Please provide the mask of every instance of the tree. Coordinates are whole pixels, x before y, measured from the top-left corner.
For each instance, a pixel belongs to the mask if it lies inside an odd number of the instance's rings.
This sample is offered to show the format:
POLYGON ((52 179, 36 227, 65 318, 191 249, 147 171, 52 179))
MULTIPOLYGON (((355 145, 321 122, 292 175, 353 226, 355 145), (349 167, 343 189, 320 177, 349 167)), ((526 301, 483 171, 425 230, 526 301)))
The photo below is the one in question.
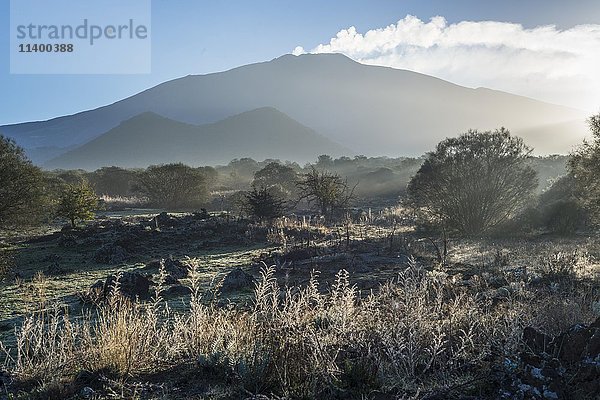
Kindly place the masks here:
POLYGON ((41 170, 32 164, 23 151, 13 140, 0 135, 0 228, 15 224, 26 222, 31 222, 32 215, 37 215, 43 196, 43 174, 41 170))
POLYGON ((293 197, 296 191, 296 184, 298 180, 298 175, 294 169, 290 167, 277 162, 271 162, 263 168, 255 173, 252 185, 255 187, 273 189, 279 191, 283 197, 288 198, 293 197))
POLYGON ((98 194, 112 196, 119 196, 126 197, 131 195, 131 187, 135 184, 137 177, 135 170, 129 170, 118 167, 112 166, 110 167, 103 167, 88 175, 90 183, 98 194))
POLYGON ((574 178, 579 199, 588 212, 593 221, 597 223, 600 222, 600 119, 600 114, 592 115, 588 120, 589 128, 593 138, 592 142, 586 141, 574 152, 570 155, 568 163, 568 171, 574 178))
POLYGON ((306 173, 297 184, 300 200, 306 199, 309 204, 315 204, 326 218, 333 217, 341 210, 349 206, 354 194, 354 190, 356 186, 350 188, 346 180, 342 179, 340 175, 326 171, 320 171, 313 167, 310 172, 306 173))
POLYGON ((524 207, 537 185, 536 173, 526 162, 531 151, 520 138, 512 137, 506 129, 502 128, 493 132, 480 132, 472 130, 455 138, 446 139, 438 144, 435 151, 429 153, 423 164, 409 183, 408 192, 415 205, 422 208, 427 214, 446 228, 465 234, 482 234, 502 224, 524 207))
POLYGON ((316 167, 319 169, 330 169, 334 166, 334 162, 331 156, 325 154, 323 155, 319 155, 317 160, 316 167))
POLYGON ((160 165, 150 166, 139 175, 139 184, 133 189, 142 195, 147 197, 151 204, 161 207, 195 207, 199 206, 206 200, 207 194, 206 180, 203 171, 180 163, 160 165))
POLYGON ((254 187, 245 194, 245 208, 248 213, 261 221, 269 221, 282 216, 285 209, 285 201, 277 194, 264 187, 258 188, 254 187))
POLYGON ((57 215, 67 219, 70 221, 72 228, 76 228, 76 221, 79 220, 83 221, 92 219, 94 217, 94 213, 98 208, 98 198, 87 181, 83 181, 77 184, 67 184, 60 199, 57 211, 57 215))

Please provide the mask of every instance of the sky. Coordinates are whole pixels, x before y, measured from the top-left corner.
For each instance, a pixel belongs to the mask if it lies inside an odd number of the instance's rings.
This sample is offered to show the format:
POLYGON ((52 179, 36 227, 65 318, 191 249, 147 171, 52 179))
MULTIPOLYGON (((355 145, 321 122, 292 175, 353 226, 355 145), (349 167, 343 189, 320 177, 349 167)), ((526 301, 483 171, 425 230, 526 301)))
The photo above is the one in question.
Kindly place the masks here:
POLYGON ((486 86, 591 111, 600 110, 600 62, 600 1, 596 0, 477 0, 351 0, 339 1, 237 0, 151 0, 151 72, 143 74, 71 75, 49 74, 20 75, 10 73, 10 0, 0 0, 0 94, 0 124, 46 119, 94 108, 117 101, 167 80, 191 74, 202 74, 220 71, 255 62, 266 61, 291 52, 341 52, 361 62, 410 69, 471 87, 486 86))

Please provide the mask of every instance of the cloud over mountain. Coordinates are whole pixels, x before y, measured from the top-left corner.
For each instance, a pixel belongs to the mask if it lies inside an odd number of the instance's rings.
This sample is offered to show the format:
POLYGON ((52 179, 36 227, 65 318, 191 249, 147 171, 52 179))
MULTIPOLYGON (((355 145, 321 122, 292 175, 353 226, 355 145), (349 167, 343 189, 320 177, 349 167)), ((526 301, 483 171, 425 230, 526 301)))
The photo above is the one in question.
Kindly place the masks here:
MULTIPOLYGON (((394 24, 360 34, 354 26, 342 30, 326 44, 321 44, 308 52, 313 53, 342 53, 362 63, 406 69, 428 74, 463 85, 474 87, 485 86, 584 109, 595 110, 600 106, 600 77, 597 73, 600 68, 600 25, 579 25, 566 30, 560 30, 551 25, 528 29, 519 24, 490 21, 466 21, 450 24, 441 16, 433 17, 428 23, 416 17, 409 15, 394 24)), ((293 51, 296 55, 306 51, 300 46, 293 51)))

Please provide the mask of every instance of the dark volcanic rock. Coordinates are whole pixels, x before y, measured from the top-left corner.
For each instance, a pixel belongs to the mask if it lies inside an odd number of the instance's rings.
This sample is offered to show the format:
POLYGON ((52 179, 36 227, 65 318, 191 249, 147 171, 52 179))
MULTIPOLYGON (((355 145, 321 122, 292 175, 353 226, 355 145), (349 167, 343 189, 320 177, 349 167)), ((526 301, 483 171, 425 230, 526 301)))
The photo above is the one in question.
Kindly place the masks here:
MULTIPOLYGON (((118 278, 119 293, 124 296, 132 299, 137 298, 142 299, 146 299, 150 297, 150 293, 149 289, 151 282, 148 278, 137 272, 123 272, 118 278)), ((105 297, 107 297, 116 283, 117 275, 110 275, 103 284, 102 291, 105 297)))
POLYGON ((69 273, 70 271, 61 267, 59 263, 60 262, 54 261, 56 262, 53 262, 46 268, 45 273, 46 275, 53 276, 63 275, 69 273))
POLYGON ((523 340, 526 346, 525 352, 520 355, 520 365, 516 374, 513 378, 512 388, 507 391, 515 398, 548 399, 600 399, 600 317, 594 323, 589 326, 581 325, 576 325, 555 338, 540 332, 531 327, 525 328, 523 335, 523 340))
POLYGON ((186 263, 172 258, 168 258, 163 261, 164 267, 166 272, 172 277, 176 279, 181 279, 187 277, 189 269, 186 263))
POLYGON ((176 297, 191 294, 191 290, 189 287, 182 285, 175 285, 168 288, 163 292, 164 296, 171 297, 176 297))
POLYGON ((123 247, 113 244, 106 244, 96 250, 93 257, 94 261, 99 263, 110 264, 119 264, 123 262, 127 259, 128 255, 127 251, 123 247))
POLYGON ((221 290, 225 292, 230 291, 238 290, 250 287, 253 285, 254 279, 251 275, 245 272, 240 268, 235 268, 227 274, 223 280, 221 290))
POLYGON ((281 262, 295 262, 312 258, 320 255, 319 249, 315 247, 308 247, 302 248, 293 249, 285 254, 281 255, 281 262))

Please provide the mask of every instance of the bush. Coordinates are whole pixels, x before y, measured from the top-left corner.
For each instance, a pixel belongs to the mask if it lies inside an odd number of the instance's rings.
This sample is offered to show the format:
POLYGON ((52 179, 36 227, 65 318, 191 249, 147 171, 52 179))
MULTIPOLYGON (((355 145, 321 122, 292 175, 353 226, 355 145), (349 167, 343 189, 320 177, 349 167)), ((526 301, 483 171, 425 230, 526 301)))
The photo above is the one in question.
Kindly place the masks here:
POLYGON ((540 197, 537 209, 539 210, 539 226, 557 234, 566 235, 574 233, 578 229, 583 227, 586 221, 586 213, 579 200, 576 195, 577 190, 575 180, 572 175, 568 174, 555 181, 550 188, 543 193, 540 197))
POLYGON ((512 137, 508 131, 503 128, 494 132, 486 132, 470 131, 456 138, 447 139, 438 144, 434 152, 429 153, 424 163, 409 183, 408 190, 413 204, 422 209, 429 218, 446 228, 467 235, 482 234, 500 226, 523 209, 537 185, 536 173, 527 163, 527 158, 531 151, 520 138, 512 137))
POLYGON ((582 224, 584 220, 584 216, 583 211, 577 201, 573 200, 561 200, 553 203, 545 208, 542 217, 545 227, 554 233, 565 235, 574 233, 582 224))
POLYGON ((89 175, 89 180, 95 191, 99 195, 106 195, 112 197, 127 197, 131 196, 131 189, 135 184, 137 180, 137 173, 134 171, 112 166, 114 167, 105 167, 97 170, 89 175))

